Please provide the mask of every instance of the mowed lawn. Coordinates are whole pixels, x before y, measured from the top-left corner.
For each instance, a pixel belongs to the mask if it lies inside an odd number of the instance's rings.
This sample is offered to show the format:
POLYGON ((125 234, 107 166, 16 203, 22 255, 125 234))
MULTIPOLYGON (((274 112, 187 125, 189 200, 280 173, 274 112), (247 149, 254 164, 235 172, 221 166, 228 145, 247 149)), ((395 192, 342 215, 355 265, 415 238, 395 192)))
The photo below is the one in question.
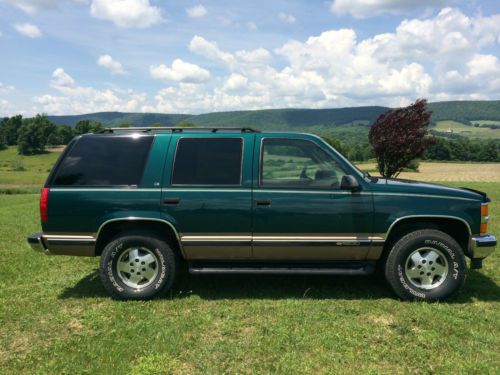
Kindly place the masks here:
MULTIPOLYGON (((40 230, 38 214, 38 195, 34 194, 0 195, 0 306, 0 374, 56 373, 203 374, 230 373, 375 373, 497 373, 500 366, 500 253, 495 253, 485 261, 483 270, 470 270, 464 288, 450 301, 438 303, 416 303, 398 301, 383 280, 376 276, 359 277, 250 275, 246 276, 193 276, 182 274, 171 294, 162 299, 145 302, 121 302, 110 299, 101 285, 97 271, 98 259, 67 257, 49 257, 33 252, 25 241, 26 235, 40 230)), ((500 182, 451 182, 456 186, 466 186, 488 192, 493 201, 490 207, 491 231, 500 235, 500 182)), ((10 172, 0 172, 1 181, 10 172)))

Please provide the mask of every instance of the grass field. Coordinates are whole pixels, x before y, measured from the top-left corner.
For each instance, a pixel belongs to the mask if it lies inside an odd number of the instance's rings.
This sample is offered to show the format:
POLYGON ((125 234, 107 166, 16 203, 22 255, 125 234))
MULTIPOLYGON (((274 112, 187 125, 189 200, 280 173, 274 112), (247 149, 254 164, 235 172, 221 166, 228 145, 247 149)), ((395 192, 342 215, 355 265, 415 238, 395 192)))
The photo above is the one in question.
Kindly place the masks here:
MULTIPOLYGON (((479 127, 469 126, 455 121, 448 120, 444 121, 438 121, 435 127, 430 128, 442 132, 446 132, 451 129, 454 134, 456 134, 471 138, 490 139, 500 139, 500 129, 492 129, 484 127, 479 127)), ((482 124, 487 124, 490 122, 480 121, 474 121, 482 124)))
MULTIPOLYGON (((483 270, 470 270, 464 288, 449 301, 434 304, 399 302, 384 281, 376 276, 358 277, 306 276, 196 276, 182 275, 167 298, 145 302, 118 302, 110 299, 102 288, 97 272, 98 258, 49 257, 33 252, 25 242, 25 235, 39 231, 38 194, 0 195, 0 256, 0 374, 62 373, 199 374, 232 373, 319 373, 497 373, 500 366, 500 254, 496 252, 484 262, 483 270)), ((462 181, 448 183, 457 186, 466 186, 488 192, 493 201, 490 207, 491 231, 500 235, 500 176, 498 164, 474 165, 445 164, 435 176, 462 181), (469 182, 483 166, 493 173, 493 182, 469 182)), ((36 187, 36 181, 43 181, 47 172, 47 158, 43 162, 27 157, 24 162, 28 174, 37 179, 10 176, 11 171, 0 170, 0 182, 15 181, 18 188, 36 187)), ((432 173, 421 166, 422 171, 411 178, 425 179, 432 173)), ((5 160, 0 152, 0 165, 5 160)))
POLYGON ((0 151, 0 191, 23 191, 34 192, 40 188, 60 153, 61 149, 49 150, 46 153, 32 156, 20 156, 15 147, 9 147, 8 149, 0 151))

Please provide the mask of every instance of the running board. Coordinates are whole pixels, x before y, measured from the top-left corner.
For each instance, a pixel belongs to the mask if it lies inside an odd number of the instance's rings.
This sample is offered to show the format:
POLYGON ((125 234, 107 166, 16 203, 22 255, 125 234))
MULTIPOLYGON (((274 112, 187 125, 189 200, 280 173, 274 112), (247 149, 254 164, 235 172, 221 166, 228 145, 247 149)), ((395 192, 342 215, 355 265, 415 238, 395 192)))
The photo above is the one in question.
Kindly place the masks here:
POLYGON ((318 264, 314 265, 292 264, 282 265, 284 264, 269 264, 263 265, 255 264, 234 264, 228 263, 226 264, 194 263, 189 265, 189 272, 192 274, 272 274, 325 275, 365 275, 372 274, 376 267, 371 263, 358 263, 354 265, 341 265, 333 266, 318 264))

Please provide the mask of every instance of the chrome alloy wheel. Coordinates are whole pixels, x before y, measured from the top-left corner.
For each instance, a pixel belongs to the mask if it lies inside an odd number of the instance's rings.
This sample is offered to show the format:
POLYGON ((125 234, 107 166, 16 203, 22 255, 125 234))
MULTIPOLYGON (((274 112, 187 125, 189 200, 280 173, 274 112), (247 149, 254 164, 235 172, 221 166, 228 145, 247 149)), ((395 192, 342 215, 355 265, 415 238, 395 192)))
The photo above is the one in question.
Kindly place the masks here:
POLYGON ((159 271, 159 262, 155 254, 151 251, 143 247, 133 247, 125 250, 120 256, 116 264, 116 270, 119 277, 123 283, 132 288, 138 289, 146 287, 154 281, 159 271))
POLYGON ((407 258, 405 266, 405 274, 408 280, 415 286, 422 289, 430 290, 439 287, 445 280, 448 273, 448 261, 442 252, 438 249, 427 247, 422 247, 412 252, 407 258))

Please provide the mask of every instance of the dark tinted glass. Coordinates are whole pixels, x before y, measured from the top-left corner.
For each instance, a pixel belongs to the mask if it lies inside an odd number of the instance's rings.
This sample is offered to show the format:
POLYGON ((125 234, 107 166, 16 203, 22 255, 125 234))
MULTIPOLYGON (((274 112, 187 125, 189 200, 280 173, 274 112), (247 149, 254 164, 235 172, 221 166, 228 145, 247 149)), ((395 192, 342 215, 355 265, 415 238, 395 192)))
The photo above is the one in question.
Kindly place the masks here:
POLYGON ((172 185, 241 185, 242 138, 181 138, 178 143, 173 172, 172 181, 172 185))
POLYGON ((56 174, 53 185, 60 186, 90 186, 139 185, 143 170, 153 138, 152 136, 87 136, 78 140, 61 163, 56 174))

